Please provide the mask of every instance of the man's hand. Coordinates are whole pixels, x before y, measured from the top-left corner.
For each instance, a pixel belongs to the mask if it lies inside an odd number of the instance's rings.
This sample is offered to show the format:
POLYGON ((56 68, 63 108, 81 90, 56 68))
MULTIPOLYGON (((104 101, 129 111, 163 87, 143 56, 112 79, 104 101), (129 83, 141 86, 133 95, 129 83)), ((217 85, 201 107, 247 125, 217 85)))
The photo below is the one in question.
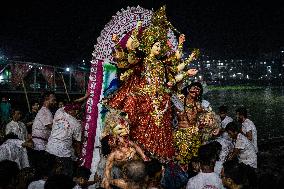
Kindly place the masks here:
POLYGON ((193 51, 190 56, 189 59, 192 60, 196 60, 197 56, 197 53, 194 51, 193 51))

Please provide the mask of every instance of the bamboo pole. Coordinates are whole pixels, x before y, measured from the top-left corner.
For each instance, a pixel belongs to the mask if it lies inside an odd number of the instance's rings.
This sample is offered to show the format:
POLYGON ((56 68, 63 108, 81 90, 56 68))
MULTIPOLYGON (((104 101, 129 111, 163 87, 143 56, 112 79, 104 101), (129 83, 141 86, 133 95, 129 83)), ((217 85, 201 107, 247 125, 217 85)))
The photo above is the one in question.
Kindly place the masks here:
POLYGON ((66 95, 67 95, 69 103, 71 101, 67 90, 66 84, 62 73, 61 75, 63 82, 65 90, 66 95))
POLYGON ((25 84, 23 78, 22 81, 22 87, 23 85, 25 95, 28 108, 29 112, 31 113, 30 105, 27 93, 25 84))

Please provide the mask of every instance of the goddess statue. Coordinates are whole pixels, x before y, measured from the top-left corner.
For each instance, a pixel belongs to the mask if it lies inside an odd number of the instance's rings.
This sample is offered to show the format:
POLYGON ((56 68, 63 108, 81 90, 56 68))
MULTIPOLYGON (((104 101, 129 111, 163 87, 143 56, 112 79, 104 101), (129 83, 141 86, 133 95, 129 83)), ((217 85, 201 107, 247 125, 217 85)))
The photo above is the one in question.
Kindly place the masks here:
POLYGON ((119 68, 128 69, 121 75, 122 83, 120 88, 112 95, 105 99, 105 104, 108 108, 120 110, 127 114, 129 121, 130 137, 137 145, 141 146, 144 151, 161 160, 171 160, 175 154, 173 138, 171 96, 174 91, 173 86, 187 77, 193 76, 197 73, 197 69, 190 69, 185 72, 184 67, 196 58, 197 53, 193 52, 186 60, 182 61, 182 46, 185 39, 184 35, 180 35, 178 49, 174 52, 172 51, 168 41, 167 34, 169 30, 172 26, 167 20, 164 6, 153 14, 150 25, 146 28, 142 28, 139 24, 133 31, 126 45, 127 49, 122 49, 119 45, 119 40, 117 35, 113 35, 113 40, 116 44, 116 48, 113 54, 119 68))

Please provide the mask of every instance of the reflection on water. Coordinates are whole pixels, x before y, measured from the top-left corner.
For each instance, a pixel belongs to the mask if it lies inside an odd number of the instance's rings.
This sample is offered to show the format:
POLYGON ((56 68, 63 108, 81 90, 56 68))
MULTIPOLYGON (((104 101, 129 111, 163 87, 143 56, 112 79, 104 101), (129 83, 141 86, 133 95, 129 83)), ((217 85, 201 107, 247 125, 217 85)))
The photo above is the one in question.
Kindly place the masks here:
POLYGON ((210 102, 215 112, 217 112, 219 106, 223 104, 229 106, 229 115, 235 120, 235 111, 237 107, 242 106, 246 106, 248 110, 249 117, 255 124, 257 128, 258 134, 258 139, 266 139, 272 137, 284 136, 284 88, 275 88, 268 87, 261 89, 239 90, 212 90, 205 94, 204 98, 210 102))

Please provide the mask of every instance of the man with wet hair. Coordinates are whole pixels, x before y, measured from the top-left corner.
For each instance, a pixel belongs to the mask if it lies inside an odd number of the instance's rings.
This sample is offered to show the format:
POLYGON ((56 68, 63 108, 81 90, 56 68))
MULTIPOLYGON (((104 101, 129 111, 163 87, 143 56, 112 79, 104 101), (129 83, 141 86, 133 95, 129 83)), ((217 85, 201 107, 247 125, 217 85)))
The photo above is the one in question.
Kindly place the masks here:
POLYGON ((135 189, 141 189, 146 187, 146 178, 147 174, 145 165, 143 161, 137 160, 133 160, 135 161, 131 161, 127 162, 124 168, 123 175, 124 178, 122 179, 116 179, 110 180, 110 184, 111 184, 120 188, 125 189, 130 189, 128 188, 135 189))
POLYGON ((188 183, 187 184, 186 189, 192 189, 211 188, 215 188, 222 189, 224 188, 221 180, 218 174, 214 172, 214 168, 216 161, 217 154, 216 151, 217 147, 212 143, 212 144, 208 143, 208 144, 201 146, 198 151, 198 156, 200 164, 201 172, 200 172, 195 176, 189 179, 188 183))
POLYGON ((246 137, 242 134, 240 126, 234 122, 230 122, 226 127, 226 130, 231 138, 233 139, 234 144, 234 148, 232 153, 230 154, 228 159, 230 160, 231 159, 237 158, 240 160, 239 161, 256 169, 257 167, 257 157, 256 153, 255 148, 251 142, 249 141, 247 137, 246 137))

